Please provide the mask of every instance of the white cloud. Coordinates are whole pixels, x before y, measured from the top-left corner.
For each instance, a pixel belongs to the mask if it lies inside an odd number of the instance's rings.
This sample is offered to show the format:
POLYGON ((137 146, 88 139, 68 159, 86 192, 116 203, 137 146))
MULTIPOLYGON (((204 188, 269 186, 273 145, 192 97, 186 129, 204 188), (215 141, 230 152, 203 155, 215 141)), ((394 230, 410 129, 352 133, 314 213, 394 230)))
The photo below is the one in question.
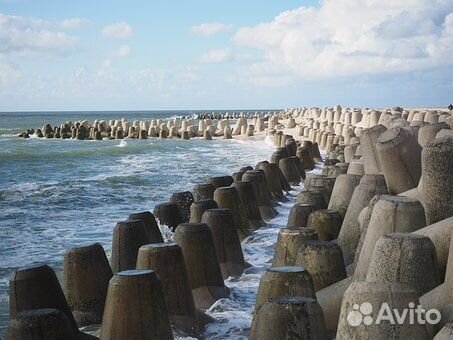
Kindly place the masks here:
POLYGON ((60 22, 60 27, 64 29, 76 29, 87 25, 91 22, 87 19, 83 18, 67 18, 69 19, 65 19, 60 22))
POLYGON ((115 38, 126 38, 130 36, 132 34, 133 30, 132 28, 128 23, 124 22, 118 22, 110 25, 105 26, 102 30, 102 34, 106 37, 115 38))
POLYGON ((117 51, 117 55, 121 57, 125 57, 129 55, 131 52, 131 48, 130 46, 126 44, 127 45, 122 45, 117 51))
POLYGON ((15 68, 2 57, 0 55, 0 88, 6 87, 11 85, 11 83, 20 79, 22 75, 20 71, 15 68))
POLYGON ((38 19, 15 16, 7 15, 0 13, 0 54, 6 55, 13 54, 25 56, 46 55, 66 55, 78 50, 79 38, 53 29, 52 23, 38 19))
POLYGON ((303 7, 281 13, 273 21, 262 23, 252 27, 241 27, 234 36, 233 41, 240 45, 256 48, 263 52, 262 61, 253 63, 248 69, 249 74, 270 82, 273 77, 280 79, 309 78, 313 79, 370 74, 396 73, 428 69, 453 64, 453 0, 326 0, 321 2, 320 7, 303 7))
POLYGON ((225 24, 221 23, 202 23, 202 24, 194 26, 191 27, 191 31, 196 34, 204 36, 210 36, 216 34, 220 32, 227 31, 232 29, 232 26, 230 25, 225 24))
POLYGON ((228 49, 213 49, 201 55, 200 60, 203 63, 221 63, 231 61, 233 57, 231 51, 228 49))
POLYGON ((112 64, 112 63, 111 59, 108 58, 104 60, 102 64, 103 69, 104 68, 107 68, 111 66, 112 64))

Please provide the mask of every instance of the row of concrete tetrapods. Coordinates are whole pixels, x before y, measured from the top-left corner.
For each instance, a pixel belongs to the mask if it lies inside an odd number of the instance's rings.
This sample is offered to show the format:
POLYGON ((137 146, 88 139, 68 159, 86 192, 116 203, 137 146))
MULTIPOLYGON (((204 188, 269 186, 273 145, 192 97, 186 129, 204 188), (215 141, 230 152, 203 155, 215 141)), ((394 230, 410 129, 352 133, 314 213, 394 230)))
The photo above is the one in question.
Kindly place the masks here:
POLYGON ((141 121, 135 120, 130 122, 125 118, 107 121, 103 120, 95 120, 91 122, 87 120, 83 120, 74 122, 66 122, 53 127, 48 123, 41 128, 33 129, 29 129, 20 133, 17 137, 26 138, 30 138, 30 136, 35 136, 39 138, 53 138, 87 140, 118 139, 128 138, 133 139, 146 139, 150 137, 188 139, 198 137, 209 140, 213 138, 222 136, 226 139, 230 139, 236 135, 252 136, 255 130, 258 132, 264 131, 265 123, 271 113, 242 113, 234 116, 237 120, 233 129, 230 125, 229 115, 218 116, 218 119, 214 120, 209 117, 203 119, 195 120, 191 118, 177 118, 165 121, 159 119, 155 119, 148 121, 141 121), (212 123, 217 120, 217 124, 212 123))
POLYGON ((231 176, 214 177, 190 191, 174 193, 168 202, 157 205, 152 213, 146 212, 130 215, 127 221, 118 223, 114 229, 110 264, 101 246, 97 244, 71 250, 65 254, 62 289, 52 269, 46 266, 17 270, 11 281, 9 339, 50 339, 39 335, 48 332, 56 339, 95 338, 79 331, 80 326, 102 323, 100 339, 168 339, 173 337, 171 325, 196 337, 210 318, 202 312, 217 300, 228 296, 229 292, 224 283, 226 277, 240 275, 248 265, 244 260, 240 242, 276 215, 275 202, 286 200, 284 192, 305 178, 305 184, 290 212, 286 228, 280 230, 271 267, 263 274, 259 286, 250 334, 251 339, 391 339, 446 339, 452 337, 453 308, 453 252, 449 252, 453 223, 453 143, 450 116, 440 112, 349 110, 337 107, 329 110, 309 109, 290 110, 269 119, 267 131, 277 148, 270 160, 242 169, 231 176), (385 303, 393 310, 413 309, 417 305, 441 311, 442 319, 434 325, 404 319, 396 324, 386 320, 374 324, 380 306, 385 303), (174 230, 174 243, 164 243, 155 218, 174 230), (318 145, 327 152, 322 174, 304 174, 321 161, 318 145), (286 121, 286 131, 282 132, 279 118, 286 121), (363 322, 357 323, 357 312, 363 322))

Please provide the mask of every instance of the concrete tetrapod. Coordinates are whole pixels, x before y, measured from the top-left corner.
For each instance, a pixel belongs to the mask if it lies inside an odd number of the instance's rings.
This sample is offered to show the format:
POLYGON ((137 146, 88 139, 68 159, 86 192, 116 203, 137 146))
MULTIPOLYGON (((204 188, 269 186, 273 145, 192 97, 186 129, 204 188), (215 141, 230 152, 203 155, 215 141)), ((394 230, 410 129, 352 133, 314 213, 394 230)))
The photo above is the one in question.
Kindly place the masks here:
POLYGON ((449 129, 449 125, 444 122, 440 123, 428 124, 420 128, 418 132, 418 140, 419 144, 423 147, 430 142, 437 138, 436 137, 437 133, 443 129, 449 129))
POLYGON ((361 233, 359 229, 358 217, 363 208, 367 206, 372 198, 376 195, 383 194, 387 194, 387 189, 383 175, 370 174, 362 177, 358 186, 354 190, 350 203, 346 212, 338 238, 338 243, 342 249, 345 259, 346 265, 349 265, 353 261, 355 252, 360 238, 361 233))
POLYGON ((198 201, 206 199, 213 199, 213 193, 214 195, 215 188, 212 184, 208 183, 204 183, 206 184, 199 184, 194 187, 193 193, 195 201, 198 201))
POLYGON ((322 187, 326 188, 328 195, 328 199, 330 200, 334 185, 336 181, 336 178, 332 177, 328 177, 324 175, 316 174, 309 174, 306 179, 305 184, 305 188, 310 189, 316 187, 322 187))
POLYGON ((261 167, 262 171, 263 170, 273 199, 284 202, 288 200, 283 194, 283 188, 282 184, 280 180, 280 173, 279 175, 280 170, 277 164, 271 163, 264 163, 261 167))
POLYGON ((349 164, 347 174, 349 174, 363 176, 365 175, 364 169, 364 165, 362 160, 360 159, 353 159, 349 164))
POLYGON ((297 203, 292 206, 289 214, 287 224, 287 229, 294 229, 305 228, 307 227, 308 219, 311 213, 316 210, 316 206, 312 204, 297 203))
POLYGON ((305 179, 306 177, 305 171, 302 164, 301 160, 296 156, 294 156, 288 157, 293 160, 293 164, 294 163, 297 170, 301 179, 305 179))
POLYGON ((129 221, 138 220, 143 222, 145 226, 146 232, 147 232, 150 243, 158 243, 163 242, 163 238, 160 230, 156 220, 153 214, 148 211, 140 212, 129 215, 128 219, 129 221))
POLYGON ((281 296, 302 296, 316 299, 315 292, 311 276, 305 268, 298 266, 281 266, 279 267, 274 267, 268 268, 261 278, 258 290, 255 306, 255 313, 260 310, 263 304, 270 298, 281 296))
POLYGON ((247 217, 250 228, 257 229, 265 226, 267 224, 263 221, 258 205, 258 201, 256 197, 253 185, 251 182, 235 181, 232 185, 238 192, 239 196, 247 217))
POLYGON ((69 323, 73 335, 78 339, 96 339, 98 338, 80 332, 55 273, 48 265, 38 265, 17 270, 13 275, 9 285, 9 310, 11 319, 15 318, 20 312, 42 309, 57 309, 64 313, 69 323))
POLYGON ((414 310, 419 303, 417 292, 410 286, 402 283, 364 282, 354 282, 349 287, 344 294, 336 337, 337 340, 366 339, 386 340, 389 339, 399 339, 403 340, 408 339, 425 340, 429 339, 427 332, 426 325, 411 321, 414 319, 407 315, 407 310, 411 305, 414 310), (394 310, 399 311, 400 315, 406 309, 405 317, 402 322, 397 322, 395 317, 394 310), (388 308, 384 315, 390 315, 390 319, 379 319, 380 312, 384 308, 388 308))
POLYGON ((208 179, 208 183, 213 185, 215 189, 221 187, 227 187, 231 185, 234 181, 234 180, 231 176, 225 175, 227 176, 217 176, 211 177, 208 179))
POLYGON ((353 276, 349 276, 344 279, 322 289, 317 292, 316 293, 317 300, 321 307, 323 311, 327 330, 331 336, 330 338, 334 338, 335 333, 337 329, 340 312, 344 293, 353 281, 353 276))
POLYGON ((153 212, 155 216, 159 221, 160 224, 168 226, 173 232, 179 223, 183 223, 183 218, 180 210, 177 204, 170 202, 165 202, 167 203, 162 203, 155 206, 153 212))
POLYGON ((341 215, 337 211, 329 209, 323 209, 314 211, 309 215, 307 223, 307 228, 315 230, 318 235, 318 239, 321 241, 329 241, 333 240, 337 238, 341 228, 342 220, 341 215))
POLYGON ((312 151, 315 162, 322 162, 323 160, 320 152, 318 143, 312 143, 312 151))
POLYGON ((156 243, 142 246, 139 250, 136 269, 150 269, 155 271, 161 280, 163 292, 171 321, 175 327, 197 338, 199 330, 195 305, 181 248, 176 243, 156 243))
POLYGON ((435 140, 425 145, 422 152, 422 194, 426 215, 427 223, 431 224, 452 216, 453 216, 453 194, 452 190, 453 184, 453 138, 444 137, 435 140))
POLYGON ((279 166, 279 163, 280 159, 287 157, 286 151, 280 151, 277 149, 272 155, 270 160, 270 164, 275 164, 278 168, 279 177, 281 185, 283 190, 287 192, 291 190, 291 187, 282 172, 279 166))
POLYGON ((375 204, 381 199, 382 195, 377 195, 372 198, 368 206, 363 209, 359 215, 358 220, 361 233, 357 248, 354 256, 354 260, 352 264, 348 268, 348 275, 351 271, 353 273, 355 270, 363 245, 369 224, 374 208, 375 204))
POLYGON ((345 216, 353 194, 354 190, 359 183, 362 177, 358 175, 342 174, 337 177, 335 182, 329 202, 328 209, 336 210, 340 214, 342 221, 345 216))
POLYGON ((321 174, 325 176, 330 177, 336 178, 340 175, 342 174, 346 174, 349 166, 349 163, 337 163, 337 164, 330 166, 328 166, 324 167, 321 174))
POLYGON ((353 280, 360 281, 365 281, 375 243, 383 234, 394 232, 405 232, 417 230, 424 225, 424 215, 423 208, 419 202, 414 200, 397 196, 391 196, 383 195, 377 201, 371 211, 371 217, 367 227, 362 232, 363 241, 361 245, 359 244, 355 257, 355 270, 354 275, 350 276, 345 279, 323 289, 317 292, 318 301, 323 309, 326 322, 326 328, 331 332, 336 330, 339 316, 342 298, 344 293, 353 280))
POLYGON ((453 217, 428 226, 413 233, 428 236, 435 245, 438 261, 441 265, 441 273, 445 273, 445 279, 443 283, 419 298, 424 308, 434 308, 440 310, 442 310, 445 306, 453 303, 453 237, 451 237, 453 232, 453 217), (448 250, 445 246, 446 241, 448 241, 448 250), (447 261, 443 258, 447 255, 447 261))
POLYGON ((281 158, 278 164, 280 169, 282 172, 285 178, 290 185, 297 185, 301 182, 301 178, 299 170, 297 167, 296 163, 294 161, 291 157, 281 158))
POLYGON ((234 182, 240 181, 242 180, 242 176, 244 172, 239 171, 237 172, 232 173, 232 176, 234 180, 234 182))
POLYGON ((278 171, 280 181, 282 188, 282 190, 287 192, 291 190, 292 189, 290 185, 283 174, 283 173, 278 165, 278 163, 272 163, 270 164, 274 164, 278 167, 278 171))
POLYGON ((235 224, 233 215, 231 209, 222 209, 212 209, 208 210, 203 214, 202 223, 206 223, 210 227, 212 234, 217 257, 219 262, 224 280, 230 276, 235 277, 240 276, 246 267, 246 266, 240 242, 235 224))
POLYGON ((6 334, 6 340, 75 340, 80 339, 75 336, 69 320, 62 311, 55 309, 36 309, 21 312, 14 316, 10 321, 6 334))
MULTIPOLYGON (((453 262, 451 262, 451 265, 446 263, 450 261, 450 255, 453 256, 453 252, 450 250, 453 249, 453 245, 451 245, 453 229, 453 217, 445 219, 417 230, 413 233, 429 237, 433 243, 435 247, 437 261, 440 269, 441 277, 446 276, 450 272, 446 269, 453 268, 453 262)), ((453 283, 453 275, 452 277, 452 285, 453 283)), ((453 303, 453 300, 450 302, 453 303)), ((451 261, 453 261, 452 257, 451 261)))
POLYGON ((390 234, 385 234, 376 242, 366 278, 366 282, 399 282, 408 284, 416 290, 418 295, 420 296, 441 284, 438 265, 436 258, 434 246, 431 240, 427 237, 415 234, 403 233, 392 233, 390 234))
POLYGON ((254 340, 278 340, 295 339, 318 340, 326 340, 327 336, 324 323, 323 311, 315 299, 301 296, 279 296, 274 298, 269 299, 254 315, 249 339, 254 340))
POLYGON ((308 189, 303 189, 298 195, 295 202, 302 204, 307 204, 314 205, 315 210, 325 209, 327 208, 328 196, 327 189, 323 187, 318 187, 314 188, 308 189))
POLYGON ((190 210, 190 223, 200 223, 203 215, 206 210, 218 208, 218 204, 212 199, 204 199, 202 200, 196 201, 191 205, 190 210))
POLYGON ((278 147, 273 153, 271 156, 270 161, 270 163, 274 163, 278 165, 279 161, 284 158, 289 157, 288 153, 287 155, 287 150, 284 148, 280 148, 278 147))
POLYGON ((134 221, 126 221, 117 223, 113 231, 112 244, 111 264, 113 273, 129 269, 133 269, 135 268, 138 251, 141 246, 149 243, 148 235, 145 230, 145 226, 143 222, 136 220, 134 221))
POLYGON ((383 195, 374 207, 357 263, 354 276, 357 280, 361 281, 365 280, 376 243, 384 234, 398 232, 411 232, 420 229, 426 225, 423 206, 418 201, 404 197, 383 195))
POLYGON ((262 217, 265 220, 269 220, 273 218, 278 214, 274 207, 271 199, 271 195, 267 181, 263 170, 249 170, 244 173, 242 180, 247 182, 251 182, 258 202, 258 206, 262 217))
POLYGON ((354 158, 357 147, 357 145, 347 145, 344 150, 345 160, 346 163, 350 163, 353 159, 354 158))
POLYGON ((173 339, 170 321, 160 280, 156 272, 149 270, 128 270, 117 273, 111 280, 109 284, 100 337, 101 340, 143 340, 154 339, 158 340, 173 339))
POLYGON ((296 141, 295 142, 294 138, 290 138, 285 141, 285 147, 289 156, 296 156, 297 148, 298 147, 296 141))
POLYGON ((388 129, 384 125, 380 124, 367 129, 364 129, 360 138, 360 144, 363 156, 363 160, 364 170, 366 174, 377 174, 382 173, 382 168, 379 156, 376 147, 377 141, 380 135, 388 129))
POLYGON ((334 283, 346 278, 346 271, 341 248, 336 244, 325 241, 311 240, 302 243, 299 249, 296 261, 296 265, 303 266, 310 274, 313 280, 315 291, 318 291, 334 283))
POLYGON ((244 207, 240 198, 238 190, 234 187, 230 186, 228 187, 220 187, 215 190, 214 194, 214 198, 219 208, 223 208, 230 209, 234 220, 234 225, 241 241, 252 234, 248 220, 246 211, 244 207))
POLYGON ((73 248, 65 253, 64 258, 62 281, 63 288, 69 305, 76 321, 79 326, 84 326, 94 324, 101 324, 108 285, 113 273, 103 248, 98 242, 88 246, 73 248))
POLYGON ((190 191, 185 191, 183 192, 179 192, 172 194, 169 201, 176 204, 179 208, 183 222, 189 222, 190 214, 190 207, 194 201, 194 197, 190 191))
POLYGON ((434 340, 451 340, 453 337, 453 323, 448 323, 437 333, 433 339, 434 340))
POLYGON ((228 297, 229 293, 228 289, 224 284, 223 278, 219 263, 217 259, 213 238, 209 226, 204 223, 183 223, 178 226, 174 235, 174 240, 182 249, 190 283, 196 307, 203 309, 208 309, 217 299, 228 297))
POLYGON ((414 136, 408 131, 400 127, 396 127, 383 132, 378 139, 376 147, 378 153, 382 169, 390 194, 398 194, 404 192, 417 186, 421 175, 421 147, 414 136))
POLYGON ((311 147, 307 146, 297 147, 297 152, 296 154, 299 158, 302 163, 303 168, 306 170, 313 170, 315 166, 315 162, 314 161, 311 147))
POLYGON ((307 228, 290 229, 286 228, 282 228, 279 233, 277 242, 275 248, 274 254, 272 262, 272 266, 276 267, 279 266, 291 266, 295 265, 299 249, 303 242, 310 240, 317 240, 317 235, 315 231, 307 228))

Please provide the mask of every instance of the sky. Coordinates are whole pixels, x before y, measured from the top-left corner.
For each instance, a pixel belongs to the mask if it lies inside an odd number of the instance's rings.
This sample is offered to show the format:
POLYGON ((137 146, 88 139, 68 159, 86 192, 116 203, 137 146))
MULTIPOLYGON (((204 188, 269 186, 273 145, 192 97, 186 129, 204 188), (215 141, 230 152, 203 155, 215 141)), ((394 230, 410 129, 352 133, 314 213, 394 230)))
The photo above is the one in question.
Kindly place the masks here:
POLYGON ((89 0, 66 1, 56 0, 0 0, 0 111, 98 110, 271 109, 306 106, 387 107, 447 106, 453 99, 453 0, 325 0, 321 1, 269 0, 232 0, 224 1, 190 0, 141 1, 89 0))

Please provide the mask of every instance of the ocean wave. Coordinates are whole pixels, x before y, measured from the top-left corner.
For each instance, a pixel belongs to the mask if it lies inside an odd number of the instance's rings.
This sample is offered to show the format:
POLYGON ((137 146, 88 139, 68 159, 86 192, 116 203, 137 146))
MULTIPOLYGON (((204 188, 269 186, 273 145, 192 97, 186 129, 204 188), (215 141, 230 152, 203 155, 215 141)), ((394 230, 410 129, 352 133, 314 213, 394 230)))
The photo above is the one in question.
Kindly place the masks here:
POLYGON ((127 141, 123 140, 122 139, 118 145, 115 145, 115 147, 122 147, 120 148, 124 147, 127 147, 128 144, 127 141))
MULTIPOLYGON (((157 204, 168 200, 172 192, 192 189, 194 184, 203 181, 209 176, 228 174, 248 162, 252 165, 270 155, 271 147, 254 143, 238 145, 231 141, 216 140, 208 143, 201 140, 184 141, 167 139, 127 140, 125 147, 117 147, 122 141, 91 141, 34 139, 25 141, 18 139, 6 143, 6 149, 0 150, 0 174, 7 176, 0 179, 0 208, 2 215, 0 222, 0 249, 5 256, 2 264, 13 270, 19 266, 28 265, 37 261, 47 263, 55 268, 61 269, 64 252, 69 248, 99 241, 110 253, 112 232, 116 222, 127 218, 130 213, 152 209, 157 204)), ((240 317, 252 302, 253 291, 246 287, 249 283, 254 287, 259 278, 258 272, 264 269, 263 257, 270 256, 268 251, 261 248, 271 249, 278 230, 272 223, 256 239, 254 244, 244 244, 244 251, 250 263, 257 266, 256 272, 248 271, 240 281, 226 283, 233 286, 232 295, 234 301, 218 305, 212 315, 226 321, 225 327, 221 329, 210 328, 209 333, 225 336, 229 331, 233 335, 244 331, 249 323, 248 318, 240 326, 232 321, 234 307, 242 306, 235 316, 240 317)), ((6 286, 1 283, 12 271, 0 272, 0 294, 5 294, 6 286)), ((161 225, 165 240, 171 240, 171 234, 161 225)), ((0 329, 5 323, 5 319, 0 315, 0 329)), ((287 206, 277 207, 286 210, 287 206)), ((4 303, 0 301, 0 310, 4 303)))

